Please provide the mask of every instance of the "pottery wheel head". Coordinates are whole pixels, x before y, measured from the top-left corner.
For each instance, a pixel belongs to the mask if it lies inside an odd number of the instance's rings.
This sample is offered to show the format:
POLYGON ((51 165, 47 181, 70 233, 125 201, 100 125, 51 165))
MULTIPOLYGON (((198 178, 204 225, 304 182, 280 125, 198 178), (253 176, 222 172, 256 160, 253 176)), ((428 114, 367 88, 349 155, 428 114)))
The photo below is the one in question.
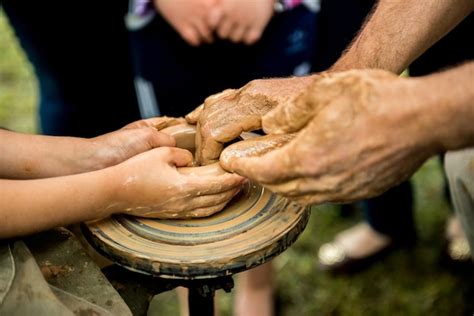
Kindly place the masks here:
MULTIPOLYGON (((118 215, 108 218, 83 224, 84 232, 94 247, 111 260, 129 269, 162 277, 185 279, 210 278, 228 275, 254 267, 269 260, 283 251, 293 243, 304 229, 309 218, 309 209, 274 194, 250 180, 237 196, 221 212, 205 218, 181 220, 164 220, 143 218, 126 215, 118 215)), ((191 150, 194 144, 182 134, 195 135, 195 128, 190 126, 178 127, 172 126, 169 134, 177 133, 177 146, 191 150)), ((246 137, 256 137, 256 134, 246 133, 246 137)))

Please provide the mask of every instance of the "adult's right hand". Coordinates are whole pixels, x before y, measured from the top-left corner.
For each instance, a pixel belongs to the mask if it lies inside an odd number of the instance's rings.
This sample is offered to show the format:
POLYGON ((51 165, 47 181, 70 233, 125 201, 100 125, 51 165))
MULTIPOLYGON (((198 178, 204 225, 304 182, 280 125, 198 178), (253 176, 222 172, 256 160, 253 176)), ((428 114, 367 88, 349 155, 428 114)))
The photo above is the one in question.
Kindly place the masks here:
POLYGON ((313 80, 314 76, 266 79, 253 80, 238 90, 230 89, 208 97, 202 105, 186 116, 188 123, 197 125, 195 159, 200 164, 208 164, 217 161, 225 143, 237 138, 242 132, 256 130, 262 127, 262 116, 278 106, 284 107, 293 104, 299 94, 305 90, 313 80))
MULTIPOLYGON (((263 129, 272 135, 236 143, 226 148, 222 153, 220 162, 224 169, 247 177, 258 182, 273 192, 290 198, 302 204, 338 203, 355 201, 376 196, 408 178, 431 156, 444 150, 448 132, 451 126, 444 111, 447 107, 443 104, 442 93, 434 92, 434 87, 446 94, 446 80, 434 85, 425 79, 402 78, 383 70, 367 69, 321 75, 304 94, 297 98, 296 107, 277 108, 263 118, 263 129), (294 135, 289 139, 283 139, 284 135, 294 135)), ((460 135, 459 131, 453 134, 460 135)))
POLYGON ((213 32, 220 19, 221 11, 217 6, 217 0, 154 0, 155 7, 159 12, 174 28, 186 42, 193 46, 197 46, 205 42, 210 44, 213 40, 213 32))

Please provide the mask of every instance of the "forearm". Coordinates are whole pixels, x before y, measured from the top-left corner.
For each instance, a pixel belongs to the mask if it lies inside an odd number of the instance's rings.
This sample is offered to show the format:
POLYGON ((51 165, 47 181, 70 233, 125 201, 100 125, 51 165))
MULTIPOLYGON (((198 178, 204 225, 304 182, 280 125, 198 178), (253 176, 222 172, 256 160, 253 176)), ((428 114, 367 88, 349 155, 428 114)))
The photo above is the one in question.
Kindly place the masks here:
POLYGON ((116 211, 116 205, 110 202, 113 198, 113 184, 111 179, 108 175, 108 169, 98 171, 69 176, 35 180, 0 180, 0 239, 24 235, 56 227, 103 217, 107 216, 116 211))
POLYGON ((17 133, 0 129, 0 177, 12 179, 31 179, 73 174, 97 169, 101 166, 92 166, 97 161, 92 158, 94 151, 87 149, 94 145, 87 139, 71 137, 57 137, 17 133))
POLYGON ((342 71, 350 69, 377 68, 391 71, 398 74, 408 67, 414 60, 452 29, 474 10, 474 0, 431 0, 427 1, 411 0, 380 0, 377 5, 372 15, 368 17, 364 26, 342 57, 330 69, 334 71, 342 71))
POLYGON ((474 146, 474 61, 473 61, 443 72, 436 73, 429 76, 412 79, 418 83, 426 100, 424 112, 426 113, 426 119, 420 118, 420 123, 429 122, 429 126, 426 129, 429 135, 440 151, 456 150, 462 148, 474 146))

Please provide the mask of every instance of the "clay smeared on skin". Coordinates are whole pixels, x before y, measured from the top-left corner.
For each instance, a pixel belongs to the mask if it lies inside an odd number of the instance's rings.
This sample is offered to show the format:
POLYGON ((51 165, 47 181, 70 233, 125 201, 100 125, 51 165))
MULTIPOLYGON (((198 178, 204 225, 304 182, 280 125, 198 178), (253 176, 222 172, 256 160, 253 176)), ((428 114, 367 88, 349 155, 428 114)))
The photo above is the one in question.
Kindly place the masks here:
POLYGON ((232 165, 233 161, 236 159, 244 157, 257 157, 281 147, 285 145, 291 141, 295 136, 295 134, 285 134, 283 135, 266 135, 261 137, 257 137, 241 141, 231 145, 228 147, 221 153, 220 160, 221 165, 225 168, 232 165))
POLYGON ((179 118, 163 116, 164 117, 160 117, 161 120, 160 121, 155 123, 154 128, 155 128, 160 131, 166 128, 177 125, 181 125, 186 124, 186 122, 184 118, 179 118))
POLYGON ((234 159, 230 165, 222 164, 225 168, 257 181, 274 192, 288 197, 303 204, 314 204, 328 202, 349 202, 379 195, 389 188, 408 178, 433 152, 430 144, 424 145, 409 135, 422 135, 422 139, 431 139, 424 134, 423 120, 419 120, 420 110, 420 87, 414 79, 405 79, 380 69, 327 74, 316 78, 307 91, 298 97, 293 108, 278 107, 263 118, 263 127, 267 132, 282 133, 298 129, 297 136, 286 145, 258 157, 234 159), (399 96, 403 90, 403 101, 399 96))
MULTIPOLYGON (((206 217, 222 210, 229 201, 240 191, 241 183, 231 188, 227 188, 221 181, 225 181, 223 177, 227 177, 231 175, 223 170, 218 163, 199 167, 183 167, 177 168, 178 173, 183 177, 177 177, 173 185, 157 193, 163 196, 168 196, 169 198, 160 200, 160 203, 153 205, 146 203, 127 208, 123 211, 130 215, 152 218, 169 219, 184 219, 191 218, 206 217), (200 179, 203 177, 210 178, 207 188, 192 190, 188 187, 194 183, 192 179, 200 179), (193 200, 199 199, 201 207, 197 208, 193 207, 193 200), (216 193, 210 194, 207 189, 211 189, 216 193), (180 194, 180 192, 191 192, 186 195, 180 194)), ((176 139, 176 146, 194 152, 195 127, 190 125, 184 124, 174 125, 178 121, 169 118, 164 120, 164 124, 173 124, 159 131, 172 136, 176 139)), ((133 185, 133 177, 125 181, 124 186, 133 185)))
POLYGON ((263 80, 254 80, 238 90, 227 90, 217 95, 212 96, 207 99, 202 107, 189 114, 186 118, 190 123, 197 123, 198 129, 196 137, 196 159, 199 164, 209 164, 218 160, 224 144, 238 137, 242 132, 261 129, 261 117, 279 105, 291 104, 294 100, 312 81, 312 77, 294 77, 281 79, 263 80))

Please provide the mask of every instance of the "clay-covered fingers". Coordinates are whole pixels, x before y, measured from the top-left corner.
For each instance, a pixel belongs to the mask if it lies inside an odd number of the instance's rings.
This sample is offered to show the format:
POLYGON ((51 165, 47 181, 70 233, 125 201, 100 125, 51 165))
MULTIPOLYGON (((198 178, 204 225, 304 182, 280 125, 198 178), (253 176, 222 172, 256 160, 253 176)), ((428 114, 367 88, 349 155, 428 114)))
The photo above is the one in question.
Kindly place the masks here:
POLYGON ((191 112, 186 115, 185 118, 185 119, 187 123, 195 125, 199 119, 200 116, 204 107, 204 103, 197 107, 191 112))
POLYGON ((267 135, 259 137, 255 137, 238 142, 231 145, 224 149, 220 156, 220 163, 223 168, 232 171, 236 171, 232 168, 234 160, 249 157, 258 157, 282 147, 289 142, 295 137, 295 134, 286 134, 282 135, 267 135))
POLYGON ((334 85, 329 88, 332 82, 329 74, 324 73, 307 77, 306 81, 294 81, 293 86, 296 91, 294 99, 290 102, 282 103, 262 117, 262 128, 268 134, 280 134, 297 132, 306 126, 314 117, 321 110, 342 92, 339 86, 334 85))
POLYGON ((145 148, 150 149, 158 147, 174 147, 176 144, 176 140, 171 136, 164 133, 160 132, 153 128, 147 127, 143 127, 145 128, 135 129, 129 133, 127 141, 129 146, 133 146, 135 147, 140 146, 145 149, 145 148))
POLYGON ((166 163, 170 166, 175 167, 186 167, 192 165, 193 157, 192 153, 187 150, 179 148, 173 147, 168 147, 164 148, 160 148, 154 151, 158 154, 157 160, 159 159, 166 163))
POLYGON ((205 102, 197 107, 193 111, 189 113, 185 116, 185 120, 190 124, 196 125, 201 115, 205 105, 205 103, 211 103, 215 101, 213 100, 217 100, 231 94, 235 93, 236 89, 227 89, 216 94, 209 96, 205 99, 205 102))
POLYGON ((134 156, 158 147, 163 147, 167 146, 174 147, 176 143, 175 139, 171 136, 158 131, 152 127, 144 126, 144 127, 120 129, 120 130, 96 137, 88 140, 95 150, 95 160, 99 163, 93 168, 102 168, 118 164, 134 156))
POLYGON ((223 168, 230 171, 254 180, 262 184, 269 184, 278 183, 285 180, 292 179, 297 176, 294 168, 297 158, 294 153, 287 149, 287 145, 274 149, 266 148, 265 143, 261 147, 262 151, 267 153, 256 156, 252 149, 240 151, 240 150, 235 151, 231 146, 228 151, 226 150, 223 154, 220 162, 223 168), (250 156, 240 156, 239 153, 248 154, 250 153, 250 156))
POLYGON ((161 130, 168 127, 183 124, 187 123, 185 119, 181 117, 178 118, 174 117, 168 117, 164 116, 162 117, 157 118, 153 119, 150 119, 150 122, 155 129, 160 130, 161 130))
POLYGON ((196 209, 192 211, 187 214, 187 217, 195 218, 206 217, 210 216, 223 210, 227 204, 229 202, 226 202, 210 207, 196 209))
POLYGON ((172 126, 185 123, 186 122, 184 118, 180 118, 164 116, 158 116, 160 117, 156 117, 145 119, 139 120, 126 125, 121 129, 129 129, 145 127, 153 127, 158 130, 160 130, 166 127, 172 126))
POLYGON ((208 175, 204 176, 200 175, 186 175, 186 180, 187 186, 186 190, 193 196, 197 196, 217 194, 231 190, 236 189, 240 189, 242 185, 246 182, 246 179, 240 175, 228 173, 225 173, 220 175, 208 175))
POLYGON ((199 114, 197 119, 195 114, 190 122, 199 121, 196 137, 196 159, 199 164, 208 164, 217 160, 223 147, 223 144, 236 138, 243 132, 255 130, 261 128, 262 124, 262 117, 277 106, 291 106, 297 96, 306 89, 313 79, 312 77, 290 77, 292 78, 254 80, 237 90, 228 90, 224 91, 220 94, 212 96, 206 99, 203 107, 197 110, 199 114))
POLYGON ((229 203, 234 196, 238 194, 240 190, 240 185, 239 187, 220 193, 194 197, 187 204, 180 217, 199 217, 208 216, 213 214, 223 209, 227 203, 229 203))

